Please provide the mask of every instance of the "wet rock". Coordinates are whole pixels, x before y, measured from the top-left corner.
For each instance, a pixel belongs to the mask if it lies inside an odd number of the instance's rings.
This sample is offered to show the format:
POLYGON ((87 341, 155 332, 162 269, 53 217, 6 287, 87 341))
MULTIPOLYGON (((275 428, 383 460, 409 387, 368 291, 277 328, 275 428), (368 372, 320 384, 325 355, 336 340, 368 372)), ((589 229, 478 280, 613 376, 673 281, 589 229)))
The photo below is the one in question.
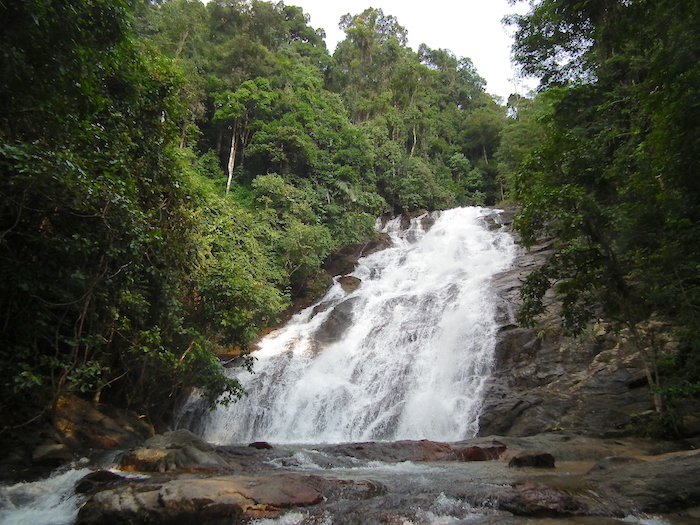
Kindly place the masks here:
POLYGON ((352 293, 354 291, 360 286, 362 281, 358 278, 353 276, 344 276, 340 278, 339 277, 338 282, 344 291, 348 293, 352 293))
POLYGON ((544 452, 531 452, 529 453, 522 453, 510 459, 508 466, 512 468, 542 468, 551 469, 555 468, 555 459, 552 454, 544 452))
POLYGON ((324 264, 324 268, 329 276, 345 275, 353 272, 358 263, 358 257, 352 253, 335 253, 337 254, 332 254, 324 264))
POLYGON ((128 485, 98 492, 81 509, 77 521, 78 525, 145 524, 187 524, 191 523, 224 524, 236 523, 243 518, 275 517, 284 509, 314 505, 328 499, 340 498, 363 499, 375 496, 381 485, 372 482, 327 480, 318 477, 288 474, 251 477, 239 476, 167 480, 161 483, 147 482, 135 482, 128 485))
POLYGON ((61 441, 73 450, 129 448, 138 445, 155 434, 153 427, 147 423, 137 413, 103 406, 97 408, 91 403, 75 396, 70 395, 62 397, 58 402, 54 426, 59 434, 61 441))
POLYGON ((601 471, 605 471, 618 468, 622 466, 644 462, 644 460, 638 458, 625 456, 611 456, 601 460, 590 469, 589 474, 594 474, 601 471))
POLYGON ((214 447, 186 429, 180 429, 150 438, 141 446, 131 451, 122 458, 121 467, 125 471, 148 472, 163 472, 177 470, 205 469, 222 470, 229 470, 229 466, 216 452, 214 447))
POLYGON ((585 510, 583 505, 573 497, 565 492, 542 484, 527 481, 513 486, 513 491, 499 497, 497 501, 497 507, 517 515, 540 518, 566 517, 584 514, 585 510))
POLYGON ((518 455, 545 451, 553 455, 557 461, 576 462, 595 462, 611 456, 651 456, 687 450, 688 446, 680 442, 633 438, 603 439, 564 433, 546 433, 533 436, 517 437, 497 436, 497 441, 502 442, 507 448, 500 459, 507 461, 518 455))
POLYGON ((76 459, 74 455, 68 447, 64 444, 44 444, 36 447, 32 452, 32 465, 51 467, 54 468, 64 464, 72 462, 76 459))
POLYGON ((128 482, 128 478, 107 470, 97 470, 87 475, 76 485, 75 492, 81 494, 92 494, 98 491, 123 483, 128 482))
POLYGON ((681 511, 700 505, 700 450, 674 453, 645 461, 614 461, 606 463, 605 468, 594 468, 589 473, 588 480, 592 487, 604 498, 617 504, 622 514, 633 512, 659 512, 664 513, 681 511))
POLYGON ((534 329, 518 328, 515 313, 520 305, 519 290, 521 283, 530 272, 544 263, 553 253, 553 240, 543 240, 540 244, 518 254, 511 269, 494 277, 492 286, 498 299, 496 320, 500 325, 495 354, 495 365, 492 376, 486 384, 483 408, 479 423, 480 436, 531 436, 554 430, 562 430, 598 437, 618 437, 630 435, 635 415, 654 408, 644 381, 645 376, 642 356, 626 338, 603 323, 595 325, 579 337, 571 338, 562 335, 557 311, 559 306, 556 295, 550 291, 544 299, 548 309, 534 329))
POLYGON ((469 446, 464 446, 457 444, 451 445, 451 453, 444 458, 447 460, 462 461, 466 462, 473 461, 487 461, 496 460, 500 458, 507 448, 503 443, 497 441, 493 441, 489 444, 476 444, 469 446))
POLYGON ((385 249, 391 246, 391 240, 389 235, 384 233, 378 233, 375 238, 364 243, 345 246, 328 258, 324 264, 325 271, 331 276, 346 275, 352 272, 357 265, 360 258, 385 249))
POLYGON ((234 482, 214 478, 199 480, 174 480, 161 485, 152 483, 131 484, 114 489, 98 492, 82 507, 78 515, 77 524, 84 525, 116 525, 124 523, 137 524, 174 524, 201 523, 214 524, 237 523, 244 509, 255 506, 256 502, 241 494, 244 489, 234 482))
POLYGON ((274 449, 272 445, 266 442, 253 442, 248 445, 249 447, 260 450, 267 450, 274 449))
POLYGON ((317 342, 323 344, 329 344, 340 340, 352 324, 353 316, 353 310, 359 299, 358 297, 351 297, 336 306, 335 307, 318 329, 314 337, 317 342))
POLYGON ((323 452, 348 456, 363 460, 391 462, 420 461, 436 461, 445 460, 453 451, 449 444, 425 440, 417 441, 404 440, 393 442, 372 442, 334 445, 322 448, 323 452))

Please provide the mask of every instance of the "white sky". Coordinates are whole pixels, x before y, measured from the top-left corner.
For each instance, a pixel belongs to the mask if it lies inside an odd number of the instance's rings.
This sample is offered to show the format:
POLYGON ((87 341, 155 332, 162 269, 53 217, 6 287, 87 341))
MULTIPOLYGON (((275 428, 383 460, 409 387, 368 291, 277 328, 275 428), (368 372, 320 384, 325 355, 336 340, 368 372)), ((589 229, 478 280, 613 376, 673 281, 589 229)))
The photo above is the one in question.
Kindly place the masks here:
POLYGON ((415 51, 422 42, 434 49, 449 49, 458 58, 467 57, 472 60, 478 72, 487 81, 486 92, 502 97, 505 102, 511 93, 525 94, 537 84, 533 81, 514 80, 516 74, 510 62, 510 48, 512 41, 509 30, 500 23, 503 16, 513 13, 526 13, 529 2, 520 2, 513 6, 508 5, 507 0, 433 0, 429 1, 403 0, 285 0, 285 4, 299 6, 310 16, 309 26, 325 29, 327 47, 332 54, 338 41, 344 40, 344 32, 337 27, 342 14, 359 14, 369 7, 381 9, 385 15, 393 15, 408 32, 409 46, 415 51))

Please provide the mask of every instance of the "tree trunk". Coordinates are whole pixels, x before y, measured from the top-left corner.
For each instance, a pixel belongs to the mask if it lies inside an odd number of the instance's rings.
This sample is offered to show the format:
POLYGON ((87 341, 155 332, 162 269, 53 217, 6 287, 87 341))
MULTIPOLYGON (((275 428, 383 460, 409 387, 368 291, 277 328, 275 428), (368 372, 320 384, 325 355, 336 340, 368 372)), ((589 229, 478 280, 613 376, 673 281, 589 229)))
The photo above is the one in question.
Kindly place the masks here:
POLYGON ((411 149, 409 156, 409 160, 413 156, 417 140, 416 127, 414 124, 413 129, 413 141, 411 149))
POLYGON ((237 126, 235 123, 232 130, 232 136, 228 162, 227 165, 227 172, 226 195, 230 194, 229 193, 230 187, 232 181, 234 166, 235 168, 235 160, 237 140, 237 126))
POLYGON ((661 414, 664 410, 664 405, 662 396, 657 390, 659 387, 659 377, 654 352, 649 352, 634 322, 628 320, 627 325, 632 335, 635 345, 642 356, 644 363, 644 371, 649 386, 652 390, 652 398, 656 412, 661 414))

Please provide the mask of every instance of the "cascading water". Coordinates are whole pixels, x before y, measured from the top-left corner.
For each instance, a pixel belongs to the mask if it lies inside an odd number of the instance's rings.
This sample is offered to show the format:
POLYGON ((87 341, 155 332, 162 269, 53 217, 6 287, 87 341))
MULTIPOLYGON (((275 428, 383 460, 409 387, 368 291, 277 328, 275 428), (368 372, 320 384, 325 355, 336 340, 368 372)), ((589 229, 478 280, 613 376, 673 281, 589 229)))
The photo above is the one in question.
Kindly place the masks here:
POLYGON ((336 282, 319 302, 296 315, 286 326, 264 338, 254 355, 257 359, 254 376, 243 372, 238 378, 250 395, 237 403, 208 414, 203 438, 216 443, 242 443, 262 440, 277 443, 326 443, 377 440, 423 439, 454 441, 475 436, 483 386, 491 368, 496 332, 495 301, 489 285, 493 275, 508 268, 516 252, 512 238, 506 231, 489 231, 483 217, 492 211, 476 208, 459 208, 414 219, 408 229, 400 229, 400 218, 388 222, 383 230, 392 237, 393 246, 363 258, 353 275, 362 281, 358 288, 348 293, 336 282), (435 220, 427 232, 421 225, 435 220))
POLYGON ((92 470, 85 468, 57 472, 47 479, 34 482, 20 483, 10 486, 0 486, 0 522, 4 525, 69 525, 75 522, 83 497, 74 493, 74 485, 92 470))

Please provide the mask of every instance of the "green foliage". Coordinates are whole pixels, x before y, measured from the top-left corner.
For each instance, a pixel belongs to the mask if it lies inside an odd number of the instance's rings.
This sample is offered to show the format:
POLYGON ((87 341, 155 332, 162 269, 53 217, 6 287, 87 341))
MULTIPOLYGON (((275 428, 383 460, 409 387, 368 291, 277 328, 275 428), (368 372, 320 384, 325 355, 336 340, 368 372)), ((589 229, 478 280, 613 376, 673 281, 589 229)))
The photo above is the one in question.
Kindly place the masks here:
MULTIPOLYGON (((534 128, 546 138, 541 148, 524 144, 523 156, 510 145, 503 151, 502 159, 511 166, 524 156, 520 169, 511 173, 514 194, 523 198, 523 210, 516 222, 525 242, 534 243, 540 235, 554 236, 561 242, 558 255, 528 280, 524 290, 523 318, 530 321, 539 311, 544 290, 552 285, 564 296, 562 315, 569 330, 578 331, 591 316, 609 316, 632 329, 641 352, 652 346, 638 327, 653 315, 671 319, 681 343, 673 366, 661 367, 649 356, 649 366, 655 368, 655 393, 672 397, 683 392, 694 397, 698 380, 698 314, 700 307, 698 203, 700 196, 697 180, 699 139, 696 85, 700 69, 689 57, 700 52, 699 42, 693 31, 700 18, 700 10, 694 2, 644 1, 571 2, 567 0, 546 0, 535 5, 529 14, 515 19, 517 30, 516 55, 527 72, 540 74, 547 90, 536 98, 550 105, 534 128)), ((522 123, 508 129, 529 128, 535 123, 522 123)), ((518 114, 530 118, 529 109, 518 114)))
MULTIPOLYGON (((12 22, 13 30, 3 31, 0 95, 4 119, 0 128, 0 259, 0 311, 2 315, 0 358, 4 374, 1 386, 3 422, 7 427, 27 421, 67 391, 89 392, 150 413, 154 401, 167 397, 174 383, 217 382, 218 393, 239 393, 239 386, 211 368, 202 376, 190 373, 211 357, 200 352, 187 372, 179 365, 187 347, 202 338, 182 323, 187 280, 197 248, 192 242, 187 183, 175 150, 179 113, 184 109, 177 97, 180 75, 168 61, 139 50, 129 38, 126 5, 120 1, 78 2, 45 1, 3 3, 0 19, 12 22), (43 42, 52 42, 51 54, 37 47, 43 42)), ((164 402, 152 415, 169 408, 164 402)))
POLYGON ((276 254, 288 277, 288 282, 295 295, 302 295, 309 290, 318 291, 315 284, 321 275, 320 268, 326 257, 339 245, 333 242, 328 228, 317 223, 307 194, 284 181, 279 175, 272 174, 258 177, 253 181, 253 188, 259 208, 260 220, 267 221, 276 232, 272 241, 276 254))
POLYGON ((247 351, 248 343, 297 298, 316 294, 326 285, 322 262, 343 244, 362 242, 374 235, 374 218, 382 213, 495 202, 498 197, 494 157, 505 112, 484 91, 484 84, 469 59, 421 46, 417 54, 406 46, 406 30, 391 16, 375 9, 341 19, 347 35, 332 58, 328 55, 321 30, 313 29, 301 8, 268 2, 173 0, 131 3, 124 0, 14 0, 0 4, 0 366, 4 372, 0 390, 3 425, 16 426, 53 406, 66 391, 128 406, 156 418, 170 410, 181 387, 201 387, 209 402, 234 400, 243 395, 239 383, 225 376, 215 354, 247 351))

